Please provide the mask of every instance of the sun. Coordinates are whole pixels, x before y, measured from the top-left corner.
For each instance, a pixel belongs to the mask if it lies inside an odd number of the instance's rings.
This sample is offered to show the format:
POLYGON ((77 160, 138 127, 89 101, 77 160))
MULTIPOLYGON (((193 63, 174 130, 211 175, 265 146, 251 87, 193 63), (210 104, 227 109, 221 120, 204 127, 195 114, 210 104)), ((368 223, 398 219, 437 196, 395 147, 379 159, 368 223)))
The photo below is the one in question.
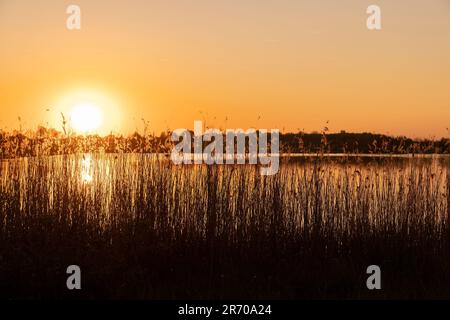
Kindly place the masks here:
POLYGON ((101 126, 103 122, 103 114, 100 108, 94 104, 90 103, 82 103, 75 105, 71 111, 70 116, 71 125, 74 130, 78 132, 85 133, 91 133, 97 131, 101 126))
POLYGON ((124 119, 122 112, 123 101, 120 95, 115 91, 110 88, 97 85, 87 86, 74 86, 70 88, 61 88, 61 94, 54 98, 54 111, 51 115, 52 126, 65 129, 64 126, 67 119, 67 126, 72 132, 82 134, 97 134, 103 136, 115 132, 120 132, 124 119))

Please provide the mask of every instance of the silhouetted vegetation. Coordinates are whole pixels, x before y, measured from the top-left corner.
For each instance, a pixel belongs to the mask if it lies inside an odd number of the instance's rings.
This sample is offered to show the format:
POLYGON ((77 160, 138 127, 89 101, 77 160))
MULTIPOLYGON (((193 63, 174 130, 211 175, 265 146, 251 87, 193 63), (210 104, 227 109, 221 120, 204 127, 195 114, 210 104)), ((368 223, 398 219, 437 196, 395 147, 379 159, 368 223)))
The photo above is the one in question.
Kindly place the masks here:
POLYGON ((196 165, 176 166, 156 155, 111 155, 36 157, 4 161, 0 165, 0 293, 3 298, 158 298, 177 299, 225 298, 450 298, 450 175, 448 158, 395 159, 391 158, 367 160, 343 157, 336 160, 321 157, 285 159, 276 176, 260 176, 258 167, 249 165, 217 166, 196 165), (367 265, 378 264, 382 271, 382 291, 368 291, 365 284, 367 265), (77 263, 82 269, 82 291, 66 290, 66 267, 77 263))
MULTIPOLYGON (((168 153, 172 149, 171 132, 164 132, 159 135, 153 134, 143 134, 136 132, 130 136, 116 135, 112 134, 102 137, 98 135, 82 135, 68 134, 51 129, 40 127, 35 131, 22 132, 16 131, 10 132, 0 131, 0 158, 6 159, 11 158, 44 155, 56 155, 80 153, 168 153)), ((415 140, 404 137, 392 137, 384 135, 368 133, 323 133, 290 133, 280 134, 281 151, 285 153, 314 153, 397 154, 450 154, 450 140, 443 138, 439 140, 415 140)))
POLYGON ((315 133, 307 134, 299 133, 295 134, 291 133, 285 134, 280 137, 285 149, 295 153, 312 153, 323 152, 330 153, 383 154, 446 154, 450 153, 450 140, 444 138, 437 140, 426 139, 420 140, 415 140, 405 137, 393 137, 379 134, 367 133, 350 133, 342 132, 340 133, 315 133))

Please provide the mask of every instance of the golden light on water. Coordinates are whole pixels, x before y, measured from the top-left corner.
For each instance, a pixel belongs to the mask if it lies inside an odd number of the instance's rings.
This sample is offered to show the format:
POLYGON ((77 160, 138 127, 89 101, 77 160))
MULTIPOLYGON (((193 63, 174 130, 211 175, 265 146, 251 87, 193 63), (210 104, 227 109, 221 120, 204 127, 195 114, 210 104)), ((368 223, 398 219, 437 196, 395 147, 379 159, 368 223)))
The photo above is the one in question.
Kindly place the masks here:
POLYGON ((86 183, 90 183, 93 181, 92 170, 92 159, 90 155, 87 155, 83 157, 83 159, 81 163, 81 178, 82 182, 86 183))

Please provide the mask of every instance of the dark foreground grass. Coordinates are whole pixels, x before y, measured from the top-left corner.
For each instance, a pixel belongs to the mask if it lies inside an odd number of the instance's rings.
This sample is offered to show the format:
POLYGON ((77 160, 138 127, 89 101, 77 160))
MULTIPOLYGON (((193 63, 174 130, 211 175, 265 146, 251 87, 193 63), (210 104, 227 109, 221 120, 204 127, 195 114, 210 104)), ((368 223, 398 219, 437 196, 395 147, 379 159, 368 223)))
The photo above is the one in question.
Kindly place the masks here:
POLYGON ((0 194, 0 298, 12 298, 217 299, 443 298, 450 298, 450 228, 449 224, 450 178, 447 160, 386 160, 365 164, 345 159, 338 164, 322 158, 306 161, 284 163, 279 173, 272 177, 261 177, 256 166, 173 166, 169 161, 143 155, 85 157, 71 156, 21 159, 2 163, 1 169, 0 194), (66 287, 66 267, 73 264, 80 265, 82 272, 82 291, 69 291, 66 287), (369 291, 366 287, 366 268, 374 263, 382 269, 382 291, 369 291))

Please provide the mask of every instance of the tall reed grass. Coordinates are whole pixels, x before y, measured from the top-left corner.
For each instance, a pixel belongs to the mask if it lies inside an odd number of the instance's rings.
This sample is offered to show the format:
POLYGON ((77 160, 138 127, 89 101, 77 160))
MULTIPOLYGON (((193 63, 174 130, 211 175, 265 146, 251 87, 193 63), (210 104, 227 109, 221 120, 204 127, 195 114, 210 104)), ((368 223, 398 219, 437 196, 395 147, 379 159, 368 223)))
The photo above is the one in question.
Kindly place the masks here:
POLYGON ((450 266, 450 171, 448 158, 415 159, 373 159, 369 161, 346 159, 334 160, 319 156, 303 159, 284 159, 279 173, 274 176, 260 176, 258 167, 247 165, 208 166, 204 165, 176 166, 162 156, 140 154, 95 154, 23 158, 1 162, 0 176, 0 297, 166 298, 293 298, 450 297, 450 278, 447 274, 450 266), (83 290, 75 293, 65 289, 65 267, 77 263, 83 270, 83 290), (366 268, 372 264, 380 264, 383 274, 383 291, 370 293, 365 286, 366 268))

